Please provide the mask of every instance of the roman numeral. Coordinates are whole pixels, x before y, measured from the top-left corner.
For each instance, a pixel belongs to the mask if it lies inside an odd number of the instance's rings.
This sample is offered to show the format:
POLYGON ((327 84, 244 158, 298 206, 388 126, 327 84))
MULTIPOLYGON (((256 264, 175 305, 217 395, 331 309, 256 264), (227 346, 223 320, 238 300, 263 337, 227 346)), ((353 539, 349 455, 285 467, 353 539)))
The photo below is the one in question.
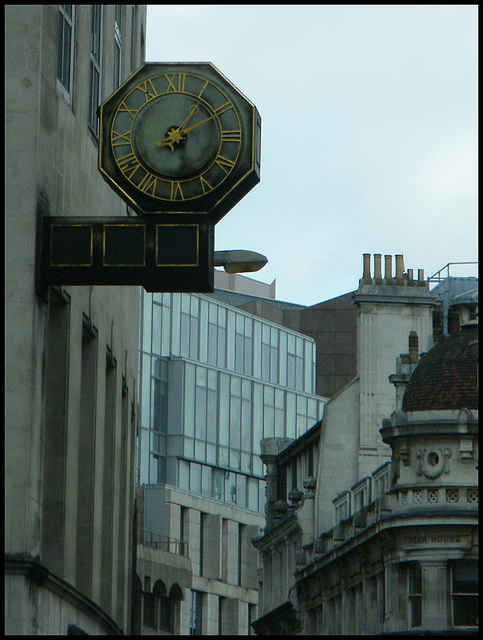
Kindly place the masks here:
POLYGON ((140 164, 136 157, 134 153, 131 153, 116 160, 121 170, 128 179, 130 179, 136 171, 140 168, 140 164))
POLYGON ((241 131, 239 130, 223 130, 221 134, 221 141, 224 142, 231 142, 240 143, 241 141, 241 131))
POLYGON ((169 75, 165 73, 166 80, 168 81, 168 85, 167 92, 184 92, 184 87, 186 74, 182 73, 177 73, 169 75))
POLYGON ((204 85, 202 89, 198 95, 198 98, 201 98, 202 95, 209 83, 209 82, 210 81, 206 80, 204 85))
POLYGON ((121 112, 128 112, 131 117, 134 120, 139 110, 140 109, 132 109, 128 107, 124 101, 123 101, 120 106, 118 111, 121 112))
POLYGON ((151 195, 154 195, 157 183, 157 178, 153 175, 147 172, 138 185, 138 188, 142 191, 151 195))
POLYGON ((184 200, 184 197, 182 192, 181 187, 179 182, 172 182, 171 184, 171 188, 170 199, 173 200, 184 200))
POLYGON ((200 180, 201 186, 203 193, 207 193, 207 192, 212 190, 213 188, 207 181, 207 180, 202 177, 204 176, 199 176, 200 180))
POLYGON ((230 172, 233 167, 235 163, 235 162, 220 155, 219 154, 215 161, 218 166, 227 174, 230 172))
POLYGON ((136 88, 143 93, 146 103, 158 95, 156 90, 153 85, 151 80, 146 80, 136 88))
POLYGON ((220 115, 233 108, 233 107, 232 103, 228 101, 216 109, 215 110, 216 115, 220 115))
POLYGON ((119 133, 114 130, 112 132, 112 138, 111 138, 113 146, 123 145, 132 143, 131 142, 131 132, 129 131, 123 134, 119 133))

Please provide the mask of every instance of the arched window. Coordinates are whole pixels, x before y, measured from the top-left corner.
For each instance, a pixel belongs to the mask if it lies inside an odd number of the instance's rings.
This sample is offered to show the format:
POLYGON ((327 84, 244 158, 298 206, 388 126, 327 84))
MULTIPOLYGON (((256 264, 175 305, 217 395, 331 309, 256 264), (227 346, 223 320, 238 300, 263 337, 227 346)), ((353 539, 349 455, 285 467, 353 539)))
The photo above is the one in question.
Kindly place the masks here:
POLYGON ((171 624, 171 611, 169 599, 166 588, 162 580, 157 580, 153 589, 153 594, 155 598, 157 610, 155 614, 157 623, 154 627, 158 629, 169 632, 172 631, 171 624))
POLYGON ((178 635, 180 630, 180 602, 184 599, 182 590, 178 584, 174 584, 171 588, 169 594, 170 607, 171 623, 171 630, 174 634, 178 635))

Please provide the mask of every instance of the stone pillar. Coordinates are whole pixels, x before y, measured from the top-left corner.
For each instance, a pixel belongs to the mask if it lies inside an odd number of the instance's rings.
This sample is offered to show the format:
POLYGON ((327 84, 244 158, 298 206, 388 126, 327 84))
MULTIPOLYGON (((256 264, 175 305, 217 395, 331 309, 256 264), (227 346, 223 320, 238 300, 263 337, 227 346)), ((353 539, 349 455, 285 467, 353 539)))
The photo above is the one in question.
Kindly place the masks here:
POLYGON ((366 577, 363 583, 363 601, 362 614, 364 619, 363 622, 362 632, 365 634, 376 635, 379 631, 377 624, 378 609, 377 586, 376 577, 366 577))
POLYGON ((421 630, 441 630, 447 628, 447 571, 445 560, 421 561, 422 599, 422 611, 421 630))
POLYGON ((342 630, 342 635, 349 635, 354 633, 355 625, 355 595, 353 590, 347 588, 347 586, 342 586, 342 610, 341 614, 342 630))
POLYGON ((202 625, 203 634, 208 635, 219 635, 222 633, 218 629, 219 607, 219 598, 216 594, 206 593, 203 599, 203 613, 202 617, 203 621, 202 625))

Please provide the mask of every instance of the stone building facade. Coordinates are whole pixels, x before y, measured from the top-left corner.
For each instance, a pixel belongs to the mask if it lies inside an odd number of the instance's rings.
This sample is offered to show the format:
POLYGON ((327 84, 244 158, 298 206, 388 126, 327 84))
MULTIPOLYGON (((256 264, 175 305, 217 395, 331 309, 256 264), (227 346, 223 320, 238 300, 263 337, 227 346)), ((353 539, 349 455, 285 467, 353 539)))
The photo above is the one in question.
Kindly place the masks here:
POLYGON ((311 442, 272 440, 262 441, 262 456, 267 468, 267 518, 265 531, 253 540, 261 555, 260 588, 260 616, 253 626, 257 634, 322 635, 441 632, 474 633, 477 627, 477 452, 476 339, 471 325, 450 336, 432 336, 432 314, 440 308, 422 277, 411 284, 411 274, 403 274, 399 282, 369 282, 367 264, 353 301, 358 305, 358 378, 327 403, 322 421, 309 431, 311 442), (398 357, 394 374, 395 353, 401 352, 403 338, 410 349, 398 357), (307 461, 315 455, 319 463, 308 467, 307 461), (388 379, 396 386, 396 399, 388 379), (414 294, 406 294, 414 286, 414 294))
POLYGON ((129 632, 132 573, 132 527, 134 500, 134 454, 137 411, 138 315, 139 294, 137 288, 57 286, 40 292, 36 279, 36 244, 38 216, 126 216, 130 213, 98 173, 98 131, 97 108, 144 60, 145 5, 7 5, 5 9, 5 114, 6 290, 5 545, 5 633, 16 635, 52 635, 72 633, 119 634, 129 632))

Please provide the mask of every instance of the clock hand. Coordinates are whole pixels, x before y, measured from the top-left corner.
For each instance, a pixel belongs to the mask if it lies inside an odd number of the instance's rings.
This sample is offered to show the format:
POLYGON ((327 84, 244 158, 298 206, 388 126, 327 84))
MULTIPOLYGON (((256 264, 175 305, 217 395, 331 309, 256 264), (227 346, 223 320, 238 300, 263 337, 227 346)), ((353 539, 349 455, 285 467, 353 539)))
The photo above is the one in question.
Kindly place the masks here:
POLYGON ((184 135, 189 132, 208 121, 216 117, 217 114, 213 114, 213 115, 208 117, 201 121, 196 123, 189 127, 185 129, 183 128, 181 132, 184 135))
POLYGON ((191 107, 188 115, 180 126, 179 129, 182 131, 192 116, 193 115, 199 111, 199 103, 191 107))
POLYGON ((183 136, 180 130, 180 127, 171 130, 167 132, 165 139, 161 141, 161 140, 156 141, 156 146, 160 147, 164 145, 169 146, 172 153, 174 150, 174 145, 179 143, 183 140, 183 136))
POLYGON ((190 107, 189 113, 181 125, 167 132, 166 136, 164 140, 159 140, 155 143, 157 147, 165 145, 170 147, 172 153, 174 150, 174 144, 178 144, 183 138, 185 132, 184 128, 187 124, 193 115, 199 111, 199 103, 190 107))
MULTIPOLYGON (((180 142, 187 133, 191 131, 210 120, 218 116, 216 113, 208 117, 201 121, 194 124, 187 128, 183 128, 187 123, 193 114, 200 110, 197 108, 196 110, 192 107, 188 116, 181 126, 167 133, 166 138, 162 141, 157 140, 156 145, 159 146, 166 145, 170 147, 172 153, 174 150, 174 144, 180 142)), ((195 105, 196 108, 199 105, 195 105)))

